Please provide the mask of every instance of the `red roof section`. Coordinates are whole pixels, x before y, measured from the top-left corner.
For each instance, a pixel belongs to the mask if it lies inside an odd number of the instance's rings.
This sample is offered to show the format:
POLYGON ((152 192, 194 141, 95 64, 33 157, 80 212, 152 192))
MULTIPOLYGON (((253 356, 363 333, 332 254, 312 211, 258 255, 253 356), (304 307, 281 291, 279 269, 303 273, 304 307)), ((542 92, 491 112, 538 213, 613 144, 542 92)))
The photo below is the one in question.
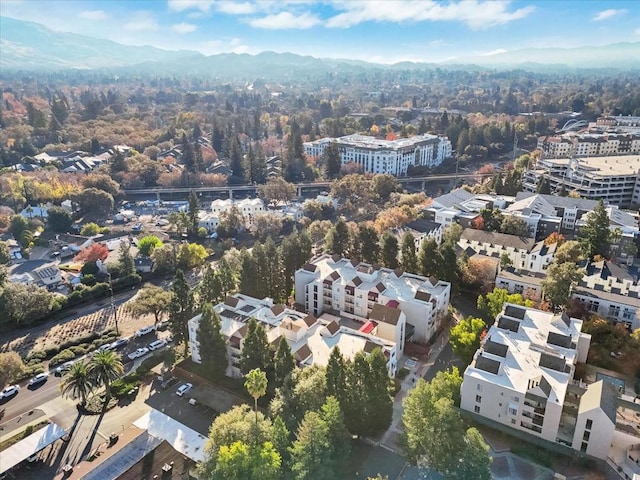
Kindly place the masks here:
POLYGON ((399 302, 395 300, 389 300, 386 305, 387 307, 396 308, 399 306, 399 302))
POLYGON ((375 328, 377 325, 376 323, 370 320, 369 320, 358 330, 363 333, 367 334, 371 333, 375 328))

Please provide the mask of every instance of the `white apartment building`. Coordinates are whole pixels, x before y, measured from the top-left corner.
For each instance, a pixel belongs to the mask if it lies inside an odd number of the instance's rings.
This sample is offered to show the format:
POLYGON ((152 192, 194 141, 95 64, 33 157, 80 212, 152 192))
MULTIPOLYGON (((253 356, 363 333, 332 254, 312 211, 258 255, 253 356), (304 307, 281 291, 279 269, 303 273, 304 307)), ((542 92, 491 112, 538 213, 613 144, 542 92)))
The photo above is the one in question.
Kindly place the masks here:
POLYGON ((412 221, 400 227, 395 231, 399 244, 401 246, 403 237, 407 232, 413 234, 416 251, 419 251, 423 243, 431 239, 435 240, 438 245, 442 242, 443 224, 433 221, 421 219, 419 220, 412 221))
POLYGON ((462 250, 470 249, 482 255, 495 257, 499 259, 505 254, 509 257, 513 266, 516 268, 539 273, 545 271, 552 262, 555 254, 556 244, 549 246, 544 245, 544 242, 536 242, 531 238, 524 238, 516 236, 468 228, 463 230, 458 244, 462 250))
POLYGON ((437 166, 452 155, 451 143, 448 138, 431 135, 419 135, 409 138, 402 138, 395 140, 388 140, 356 134, 336 138, 326 138, 312 142, 304 142, 305 153, 310 156, 321 156, 329 144, 333 143, 337 145, 341 156, 342 164, 354 163, 360 166, 365 173, 386 173, 398 176, 405 176, 409 166, 424 166, 432 168, 437 166))
MULTIPOLYGON (((395 375, 400 354, 398 340, 398 330, 404 330, 407 318, 396 309, 388 309, 376 313, 376 318, 368 322, 363 319, 363 328, 357 330, 340 324, 340 318, 325 314, 319 318, 290 309, 267 298, 261 300, 241 294, 235 294, 213 308, 221 318, 221 330, 227 342, 227 357, 229 361, 226 375, 238 378, 242 377, 240 366, 240 356, 249 319, 253 317, 264 326, 270 343, 276 349, 282 337, 287 341, 298 366, 303 367, 314 365, 326 366, 333 348, 337 346, 346 360, 353 360, 358 352, 370 353, 376 348, 380 348, 387 359, 387 366, 390 377, 395 375)), ((201 363, 200 347, 197 336, 201 314, 192 318, 188 323, 190 348, 192 360, 197 363, 201 363)))
POLYGON ((449 306, 451 284, 443 281, 403 272, 399 269, 393 270, 325 254, 314 259, 295 273, 295 301, 307 311, 316 316, 329 312, 352 318, 370 318, 377 303, 403 312, 406 317, 406 331, 400 331, 400 351, 404 349, 404 341, 426 342, 435 335, 440 326, 449 306))
POLYGON ((214 232, 217 228, 220 222, 219 218, 219 214, 212 213, 203 211, 199 211, 198 220, 198 226, 204 228, 209 232, 214 232))
POLYGON ((542 151, 545 157, 560 158, 568 158, 573 156, 586 157, 601 155, 615 155, 640 153, 640 135, 632 133, 594 132, 570 132, 560 135, 539 137, 537 148, 542 151))
POLYGON ((245 218, 250 218, 255 214, 264 212, 265 210, 264 202, 258 198, 254 198, 252 199, 245 199, 237 201, 230 199, 218 199, 211 202, 211 213, 220 217, 221 214, 228 212, 234 205, 245 218))
POLYGON ((616 408, 615 391, 601 381, 585 387, 573 388, 572 384, 576 363, 586 361, 591 339, 590 335, 581 332, 583 322, 578 319, 506 303, 487 334, 482 345, 465 371, 461 391, 461 408, 496 422, 551 442, 561 443, 592 456, 603 459, 608 455, 615 428, 616 408), (562 409, 575 404, 573 409, 562 409))
POLYGON ((582 197, 596 200, 601 199, 607 203, 625 208, 640 204, 640 155, 624 155, 622 156, 585 157, 578 157, 567 159, 540 159, 537 163, 535 169, 526 171, 523 177, 523 189, 530 192, 535 192, 540 178, 545 177, 548 181, 552 191, 558 192, 563 188, 568 192, 575 191, 582 197))

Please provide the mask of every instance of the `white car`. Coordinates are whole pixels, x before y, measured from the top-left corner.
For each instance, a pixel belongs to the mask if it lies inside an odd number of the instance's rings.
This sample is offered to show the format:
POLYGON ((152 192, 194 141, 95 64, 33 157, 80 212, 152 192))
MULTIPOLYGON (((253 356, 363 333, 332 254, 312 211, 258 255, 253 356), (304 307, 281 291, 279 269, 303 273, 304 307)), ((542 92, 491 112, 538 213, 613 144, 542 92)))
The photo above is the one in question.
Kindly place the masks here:
POLYGON ((31 386, 44 382, 48 379, 48 373, 40 373, 35 376, 29 381, 28 385, 31 386))
POLYGON ((185 383, 178 388, 175 395, 182 396, 191 389, 193 385, 190 383, 185 383))
POLYGON ((164 340, 157 340, 149 344, 148 348, 152 351, 159 349, 167 345, 167 342, 164 340))
POLYGON ((70 370, 74 364, 76 362, 70 361, 64 363, 55 369, 57 374, 61 374, 70 370))
POLYGON ((151 326, 147 326, 140 329, 135 333, 135 338, 139 338, 148 334, 154 331, 155 330, 155 326, 153 325, 149 325, 151 326))
POLYGON ((133 360, 137 358, 141 357, 149 353, 149 349, 146 347, 141 347, 143 348, 139 348, 133 352, 127 355, 129 359, 133 360))
POLYGON ((0 392, 0 399, 3 399, 10 398, 16 395, 20 390, 20 389, 19 385, 10 385, 0 392))
POLYGON ((109 344, 105 344, 97 348, 94 352, 94 354, 99 353, 105 351, 112 350, 112 348, 113 348, 111 343, 107 343, 109 344))
POLYGON ((119 338, 121 339, 118 339, 111 344, 111 350, 115 350, 120 348, 127 344, 128 343, 128 339, 124 338, 119 338))

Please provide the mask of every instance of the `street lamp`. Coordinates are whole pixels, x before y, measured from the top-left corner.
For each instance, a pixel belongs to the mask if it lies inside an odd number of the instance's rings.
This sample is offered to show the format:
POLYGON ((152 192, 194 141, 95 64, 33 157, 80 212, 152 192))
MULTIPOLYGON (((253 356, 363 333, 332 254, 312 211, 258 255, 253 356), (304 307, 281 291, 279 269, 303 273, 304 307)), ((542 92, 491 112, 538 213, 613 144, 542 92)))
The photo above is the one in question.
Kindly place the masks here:
POLYGON ((111 301, 111 307, 113 311, 115 324, 116 334, 119 335, 118 323, 117 314, 117 309, 114 302, 114 297, 112 285, 112 277, 110 272, 108 272, 109 281, 109 285, 111 301))

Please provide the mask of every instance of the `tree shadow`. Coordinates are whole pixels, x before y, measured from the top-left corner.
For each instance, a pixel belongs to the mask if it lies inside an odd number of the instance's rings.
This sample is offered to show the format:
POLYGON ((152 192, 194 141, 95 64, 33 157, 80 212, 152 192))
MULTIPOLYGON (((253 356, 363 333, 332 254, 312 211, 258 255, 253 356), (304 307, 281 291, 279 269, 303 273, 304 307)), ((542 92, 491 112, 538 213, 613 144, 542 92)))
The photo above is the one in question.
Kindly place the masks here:
MULTIPOLYGON (((62 461, 65 455, 70 444, 76 429, 83 415, 79 409, 73 424, 69 430, 62 438, 63 442, 61 446, 57 451, 54 459, 51 465, 57 467, 62 461)), ((47 462, 55 452, 52 449, 47 457, 47 462)))
POLYGON ((102 408, 101 412, 95 425, 84 449, 80 457, 81 458, 85 458, 89 456, 91 452, 91 447, 93 443, 98 432, 99 427, 108 409, 108 401, 105 401, 102 408))

